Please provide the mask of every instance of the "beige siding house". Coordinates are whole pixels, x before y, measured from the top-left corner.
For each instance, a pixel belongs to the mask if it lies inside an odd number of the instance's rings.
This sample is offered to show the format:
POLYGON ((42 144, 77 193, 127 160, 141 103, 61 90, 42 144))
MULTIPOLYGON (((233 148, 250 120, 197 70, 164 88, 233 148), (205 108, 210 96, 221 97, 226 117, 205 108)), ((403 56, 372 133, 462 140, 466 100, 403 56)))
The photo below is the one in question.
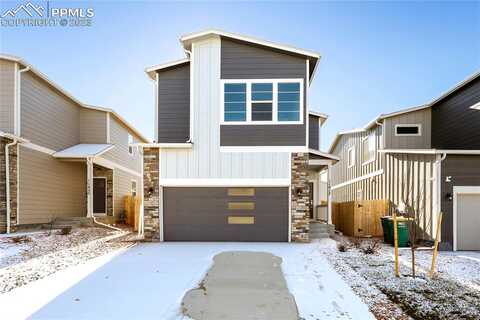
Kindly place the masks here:
POLYGON ((141 196, 141 154, 133 144, 149 142, 142 135, 111 109, 87 105, 80 102, 26 62, 16 57, 0 55, 0 151, 1 155, 0 192, 0 232, 13 231, 19 226, 46 223, 58 218, 72 217, 107 216, 111 220, 117 220, 124 210, 124 196, 134 194, 141 196))

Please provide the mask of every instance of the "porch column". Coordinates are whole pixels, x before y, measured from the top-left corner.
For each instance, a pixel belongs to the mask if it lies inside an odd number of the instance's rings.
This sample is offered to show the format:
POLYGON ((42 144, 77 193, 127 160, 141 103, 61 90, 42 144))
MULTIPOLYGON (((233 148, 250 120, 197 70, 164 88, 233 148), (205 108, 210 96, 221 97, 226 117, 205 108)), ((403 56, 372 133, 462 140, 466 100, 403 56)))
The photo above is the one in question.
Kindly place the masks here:
POLYGON ((328 164, 327 183, 328 203, 327 222, 328 224, 332 224, 332 204, 333 198, 331 190, 331 169, 332 165, 330 164, 328 164))
POLYGON ((86 165, 87 163, 87 213, 87 217, 93 217, 93 161, 91 158, 87 158, 86 165))

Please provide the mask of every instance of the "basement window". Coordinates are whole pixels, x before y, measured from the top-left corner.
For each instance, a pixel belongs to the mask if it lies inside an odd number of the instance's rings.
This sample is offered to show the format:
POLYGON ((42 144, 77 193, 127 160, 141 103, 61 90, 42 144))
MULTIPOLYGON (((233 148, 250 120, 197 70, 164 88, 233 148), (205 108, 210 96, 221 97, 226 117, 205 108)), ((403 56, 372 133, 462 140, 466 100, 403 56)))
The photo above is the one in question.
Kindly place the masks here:
POLYGON ((397 124, 395 127, 395 135, 398 136, 421 136, 421 125, 419 124, 397 124))

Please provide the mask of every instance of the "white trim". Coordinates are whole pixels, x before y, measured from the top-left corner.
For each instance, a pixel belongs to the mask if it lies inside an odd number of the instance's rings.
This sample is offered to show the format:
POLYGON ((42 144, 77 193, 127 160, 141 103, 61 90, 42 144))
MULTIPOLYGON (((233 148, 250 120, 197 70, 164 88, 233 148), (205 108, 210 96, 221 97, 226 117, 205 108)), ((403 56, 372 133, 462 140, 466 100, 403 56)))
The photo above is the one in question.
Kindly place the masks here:
POLYGON ((141 173, 128 168, 121 165, 117 163, 106 159, 102 157, 95 157, 94 160, 94 162, 102 166, 104 166, 108 168, 117 169, 119 169, 127 173, 134 175, 138 177, 141 177, 141 173))
POLYGON ((457 154, 462 155, 460 154, 471 155, 480 155, 480 150, 455 150, 427 149, 385 149, 381 150, 378 150, 378 152, 383 153, 396 153, 403 154, 401 153, 408 154, 457 154))
POLYGON ((160 186, 165 187, 236 187, 270 187, 283 186, 288 187, 290 184, 290 179, 223 179, 190 179, 159 179, 160 186))
POLYGON ((93 215, 93 162, 91 158, 87 158, 86 162, 87 172, 87 178, 86 182, 87 192, 87 217, 92 217, 93 215))
POLYGON ((18 142, 16 146, 17 146, 17 175, 16 179, 17 179, 16 183, 17 187, 16 202, 17 200, 17 225, 21 224, 20 223, 20 200, 19 202, 20 196, 19 198, 20 192, 20 144, 22 143, 18 142))
POLYGON ((320 54, 315 52, 305 50, 281 44, 275 43, 269 41, 263 40, 248 36, 227 32, 221 30, 213 29, 203 31, 189 34, 181 35, 180 40, 185 48, 189 43, 195 39, 213 34, 220 36, 226 37, 243 41, 257 44, 268 47, 275 48, 280 50, 287 51, 298 54, 315 58, 320 59, 320 54))
POLYGON ((309 167, 311 165, 328 165, 332 164, 333 161, 335 161, 336 160, 331 160, 317 159, 311 159, 313 160, 309 160, 308 163, 309 167))
MULTIPOLYGON (((104 179, 105 181, 105 212, 94 212, 94 210, 93 209, 93 214, 96 215, 107 215, 108 208, 107 197, 107 187, 108 189, 107 177, 97 176, 93 176, 93 180, 98 179, 104 179)), ((94 199, 94 194, 92 189, 92 196, 94 199)))
MULTIPOLYGON (((58 151, 51 155, 55 158, 61 159, 65 158, 78 159, 84 159, 88 157, 96 157, 100 156, 115 147, 115 145, 109 145, 100 151, 94 154, 90 154, 84 155, 86 154, 81 155, 74 153, 68 154, 70 153, 63 153, 62 154, 63 150, 58 151)), ((43 148, 43 147, 38 146, 38 147, 43 148)))
POLYGON ((480 110, 480 102, 477 103, 470 107, 472 109, 480 110))
POLYGON ((157 65, 152 66, 145 68, 145 72, 149 75, 149 77, 153 79, 152 74, 154 72, 163 69, 175 66, 186 63, 187 63, 191 60, 188 58, 185 58, 181 59, 172 61, 157 65))
POLYGON ((361 139, 362 159, 361 158, 362 163, 362 167, 376 161, 377 159, 377 137, 376 132, 377 131, 373 130, 361 139), (365 161, 363 158, 365 154, 365 150, 364 142, 367 141, 367 147, 369 155, 370 153, 370 149, 369 151, 370 143, 370 139, 373 138, 374 144, 374 153, 373 158, 369 159, 365 161))
MULTIPOLYGON (((305 113, 302 112, 301 115, 302 118, 305 117, 306 126, 306 146, 308 149, 309 145, 309 114, 308 93, 309 85, 305 85, 307 86, 301 88, 305 93, 305 98, 304 96, 305 104, 305 113)), ((306 59, 306 77, 308 83, 309 77, 309 61, 310 60, 306 59)), ((319 125, 319 129, 320 131, 320 127, 319 125)), ((319 148, 320 150, 320 146, 319 144, 319 148)))
POLYGON ((112 143, 111 142, 111 138, 110 125, 110 113, 106 113, 106 139, 108 144, 112 143))
POLYGON ((164 242, 164 226, 165 228, 164 220, 164 216, 163 195, 163 188, 161 184, 162 180, 161 175, 161 151, 162 150, 158 149, 158 155, 159 159, 158 163, 159 181, 159 195, 158 199, 159 213, 159 237, 160 242, 164 242))
MULTIPOLYGON (((300 78, 292 78, 288 79, 220 79, 220 125, 280 125, 278 124, 287 125, 296 125, 304 123, 304 111, 306 107, 304 104, 304 79, 300 78), (299 99, 300 107, 299 114, 300 116, 298 121, 278 121, 278 88, 278 83, 300 83, 300 95, 299 99), (246 84, 246 121, 225 121, 224 108, 224 84, 237 83, 246 84), (252 83, 272 83, 273 87, 272 93, 273 97, 272 106, 272 121, 252 121, 251 118, 252 105, 251 94, 251 87, 252 83), (277 112, 274 114, 275 109, 277 112)), ((308 131, 308 125, 306 130, 308 131)))
POLYGON ((395 127, 395 136, 400 137, 407 137, 422 136, 422 125, 420 124, 396 124, 395 127), (416 134, 399 134, 397 131, 398 128, 404 128, 407 127, 417 127, 418 129, 418 133, 416 134))
POLYGON ((291 203, 292 183, 292 154, 290 151, 289 156, 289 165, 287 166, 288 186, 288 240, 289 244, 291 242, 292 224, 292 208, 291 203))
POLYGON ((240 146, 220 146, 220 152, 257 152, 309 152, 309 149, 304 146, 244 146, 246 147, 240 146))
POLYGON ((318 118, 328 119, 329 116, 323 113, 322 113, 315 111, 309 109, 309 114, 315 116, 320 117, 318 118))
POLYGON ((189 90, 190 94, 189 99, 190 106, 189 104, 190 116, 189 114, 190 120, 189 135, 189 139, 187 142, 193 143, 194 139, 194 118, 195 116, 194 111, 195 113, 194 104, 194 85, 195 87, 194 78, 195 74, 194 73, 194 69, 195 65, 194 60, 195 55, 194 52, 195 46, 192 42, 190 54, 190 71, 189 78, 190 76, 189 90))
POLYGON ((51 155, 52 155, 58 151, 56 151, 42 146, 29 142, 23 144, 21 145, 32 150, 38 151, 44 153, 51 155))
POLYGON ((460 194, 480 194, 480 186, 454 186, 453 189, 453 250, 457 252, 457 221, 458 211, 457 213, 458 201, 457 196, 460 194))
POLYGON ((155 124, 154 131, 154 141, 157 142, 158 142, 158 120, 159 112, 158 110, 159 106, 158 107, 159 100, 158 96, 159 92, 158 93, 159 87, 159 77, 158 73, 156 73, 154 85, 154 94, 155 106, 154 111, 155 109, 155 113, 154 126, 155 124))
POLYGON ((356 151, 355 146, 351 146, 353 147, 348 148, 347 153, 347 167, 348 169, 354 167, 356 163, 356 151), (352 161, 354 163, 350 164, 350 154, 351 150, 353 154, 352 161))
POLYGON ((334 190, 343 187, 347 185, 361 181, 367 179, 380 175, 384 173, 384 170, 382 169, 376 171, 366 175, 341 183, 331 187, 331 190, 334 190))
POLYGON ((475 79, 480 76, 480 71, 477 71, 472 75, 463 80, 452 88, 445 92, 437 98, 430 102, 429 105, 433 105, 438 102, 444 98, 448 96, 457 90, 461 88, 465 85, 469 83, 475 79))
POLYGON ((135 144, 133 135, 132 135, 129 133, 127 133, 127 150, 130 157, 133 157, 134 155, 134 144, 135 144))
POLYGON ((190 149, 194 146, 193 145, 192 143, 139 143, 133 145, 136 146, 144 148, 154 148, 173 149, 190 149))
POLYGON ((18 63, 14 63, 14 126, 13 130, 14 134, 19 136, 20 129, 19 126, 19 120, 20 116, 19 107, 20 102, 19 99, 20 95, 19 94, 20 89, 19 87, 20 83, 19 78, 20 77, 19 72, 19 65, 18 63))
POLYGON ((308 149, 308 152, 313 154, 328 158, 330 159, 339 161, 340 159, 341 158, 337 156, 332 154, 323 152, 318 150, 312 149, 308 149))

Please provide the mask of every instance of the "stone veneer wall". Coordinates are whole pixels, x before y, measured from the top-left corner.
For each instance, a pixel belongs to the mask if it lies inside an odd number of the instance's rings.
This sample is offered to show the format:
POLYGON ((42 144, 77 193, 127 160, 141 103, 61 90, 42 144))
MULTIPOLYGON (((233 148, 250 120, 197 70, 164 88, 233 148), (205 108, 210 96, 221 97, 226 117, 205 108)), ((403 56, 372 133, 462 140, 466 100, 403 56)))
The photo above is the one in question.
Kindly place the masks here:
POLYGON ((145 241, 160 241, 160 231, 159 208, 160 204, 159 199, 160 199, 159 186, 159 148, 143 148, 143 174, 144 186, 143 184, 144 192, 144 237, 145 241))
MULTIPOLYGON (((13 141, 11 140, 0 136, 0 233, 5 233, 7 225, 6 218, 6 209, 7 205, 6 200, 6 168, 5 145, 13 141)), ((17 223, 17 146, 12 146, 9 148, 10 180, 10 201, 11 215, 10 213, 11 221, 11 232, 15 232, 17 223)))
POLYGON ((309 153, 292 153, 291 164, 291 242, 309 242, 309 196, 308 167, 309 153))
POLYGON ((105 177, 107 180, 107 216, 113 216, 113 170, 108 168, 102 167, 94 164, 93 169, 93 173, 94 177, 105 177))

